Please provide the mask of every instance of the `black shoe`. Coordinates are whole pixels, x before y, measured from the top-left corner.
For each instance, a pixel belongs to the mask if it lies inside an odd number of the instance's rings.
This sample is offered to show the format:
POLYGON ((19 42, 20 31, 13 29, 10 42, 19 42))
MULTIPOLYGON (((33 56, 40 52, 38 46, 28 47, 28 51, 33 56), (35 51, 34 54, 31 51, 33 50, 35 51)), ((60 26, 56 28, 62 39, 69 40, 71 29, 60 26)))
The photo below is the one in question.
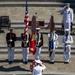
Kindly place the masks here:
POLYGON ((50 62, 50 64, 54 64, 54 62, 50 62))
POLYGON ((9 64, 12 64, 12 61, 9 61, 9 64))
POLYGON ((24 65, 25 64, 29 63, 26 61, 25 62, 23 61, 24 65))
POLYGON ((25 65, 26 64, 29 62, 25 61, 25 65))
POLYGON ((64 62, 64 64, 69 64, 69 62, 64 62))

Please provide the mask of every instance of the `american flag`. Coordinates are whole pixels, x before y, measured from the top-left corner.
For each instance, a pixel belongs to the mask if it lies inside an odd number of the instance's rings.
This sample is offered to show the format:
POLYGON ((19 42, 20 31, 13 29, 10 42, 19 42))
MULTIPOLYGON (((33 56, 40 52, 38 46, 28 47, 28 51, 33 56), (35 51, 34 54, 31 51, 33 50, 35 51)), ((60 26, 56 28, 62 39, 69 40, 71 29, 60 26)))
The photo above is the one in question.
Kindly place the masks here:
POLYGON ((25 25, 25 29, 24 33, 25 35, 28 31, 29 22, 29 18, 28 7, 27 0, 26 1, 26 7, 24 20, 25 25))

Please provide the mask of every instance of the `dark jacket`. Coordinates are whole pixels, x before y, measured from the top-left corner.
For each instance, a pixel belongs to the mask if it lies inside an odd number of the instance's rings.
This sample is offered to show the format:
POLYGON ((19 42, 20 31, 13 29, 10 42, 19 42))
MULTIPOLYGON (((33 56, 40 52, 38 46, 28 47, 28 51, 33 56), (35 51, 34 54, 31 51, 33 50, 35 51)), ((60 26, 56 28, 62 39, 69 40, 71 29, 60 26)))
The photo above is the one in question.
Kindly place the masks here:
POLYGON ((36 39, 36 46, 39 47, 43 46, 43 35, 40 33, 37 33, 36 36, 37 36, 36 39), (39 40, 40 38, 40 42, 38 42, 39 40), (38 35, 40 34, 40 36, 38 35))
POLYGON ((25 34, 25 36, 23 32, 21 35, 22 43, 21 42, 21 47, 25 47, 25 48, 29 47, 30 41, 30 34, 25 34))
POLYGON ((8 33, 7 32, 6 37, 7 47, 15 47, 16 35, 15 33, 10 33, 12 34, 8 33), (10 38, 12 41, 13 42, 10 42, 10 38))

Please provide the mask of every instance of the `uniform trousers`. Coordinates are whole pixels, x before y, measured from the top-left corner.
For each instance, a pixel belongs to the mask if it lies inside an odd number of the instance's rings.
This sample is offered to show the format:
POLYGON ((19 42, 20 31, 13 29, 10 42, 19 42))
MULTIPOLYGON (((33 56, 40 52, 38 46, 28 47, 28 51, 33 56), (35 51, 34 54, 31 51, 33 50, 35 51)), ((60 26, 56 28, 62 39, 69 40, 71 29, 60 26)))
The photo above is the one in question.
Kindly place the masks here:
POLYGON ((65 49, 64 52, 63 57, 64 55, 64 60, 65 62, 69 62, 69 60, 71 56, 70 53, 71 55, 71 46, 67 46, 66 49, 64 48, 65 49))
POLYGON ((55 55, 55 50, 54 48, 50 57, 50 62, 54 61, 55 55))
POLYGON ((40 60, 40 59, 41 47, 36 47, 36 52, 34 56, 35 61, 36 59, 40 60))
POLYGON ((8 48, 8 61, 11 62, 9 61, 14 61, 14 47, 10 48, 9 46, 8 48))
POLYGON ((64 32, 65 30, 65 29, 69 29, 69 33, 71 29, 71 22, 65 22, 64 25, 64 32))
POLYGON ((23 62, 26 62, 24 61, 28 62, 28 49, 30 48, 26 48, 22 47, 22 52, 23 58, 23 62))

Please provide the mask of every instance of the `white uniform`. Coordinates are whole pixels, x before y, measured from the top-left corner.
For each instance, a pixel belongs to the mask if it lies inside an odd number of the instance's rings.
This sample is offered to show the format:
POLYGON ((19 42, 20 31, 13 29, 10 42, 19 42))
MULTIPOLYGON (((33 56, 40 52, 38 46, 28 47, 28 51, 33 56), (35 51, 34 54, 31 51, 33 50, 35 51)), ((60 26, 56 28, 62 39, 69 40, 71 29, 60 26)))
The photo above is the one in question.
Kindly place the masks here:
POLYGON ((45 65, 41 64, 41 65, 42 66, 38 65, 33 68, 33 72, 32 75, 42 75, 42 72, 46 69, 45 65))
POLYGON ((14 47, 11 48, 11 50, 9 46, 8 48, 8 60, 10 61, 14 61, 14 47))
POLYGON ((71 22, 73 22, 73 9, 69 8, 65 8, 67 7, 65 5, 60 11, 62 14, 63 12, 63 18, 64 28, 64 32, 65 30, 65 29, 69 29, 70 32, 71 26, 71 22))
POLYGON ((38 33, 36 36, 36 41, 37 43, 36 48, 36 52, 34 56, 35 61, 36 59, 40 60, 41 47, 43 46, 43 37, 41 33, 38 33))
MULTIPOLYGON (((55 54, 55 50, 58 46, 58 36, 55 32, 53 35, 54 48, 52 54, 50 58, 50 62, 54 61, 55 54)), ((50 34, 48 34, 48 41, 50 37, 50 34)), ((49 46, 49 40, 48 42, 48 48, 49 46)))
POLYGON ((63 53, 64 57, 64 61, 67 62, 69 62, 69 60, 71 56, 70 57, 71 49, 71 43, 73 43, 73 39, 71 35, 68 35, 66 39, 66 37, 65 33, 62 39, 62 41, 64 48, 64 55, 63 53))
POLYGON ((22 47, 22 51, 23 57, 23 62, 28 62, 28 55, 29 51, 28 53, 29 48, 26 48, 22 47))
POLYGON ((35 61, 36 59, 40 60, 40 59, 41 47, 36 47, 36 52, 34 56, 35 61))
POLYGON ((23 61, 24 62, 28 62, 28 56, 29 48, 29 44, 30 34, 28 34, 28 33, 24 35, 24 33, 21 34, 22 41, 22 45, 21 43, 22 49, 23 61), (23 39, 27 38, 26 39, 26 40, 23 39))

